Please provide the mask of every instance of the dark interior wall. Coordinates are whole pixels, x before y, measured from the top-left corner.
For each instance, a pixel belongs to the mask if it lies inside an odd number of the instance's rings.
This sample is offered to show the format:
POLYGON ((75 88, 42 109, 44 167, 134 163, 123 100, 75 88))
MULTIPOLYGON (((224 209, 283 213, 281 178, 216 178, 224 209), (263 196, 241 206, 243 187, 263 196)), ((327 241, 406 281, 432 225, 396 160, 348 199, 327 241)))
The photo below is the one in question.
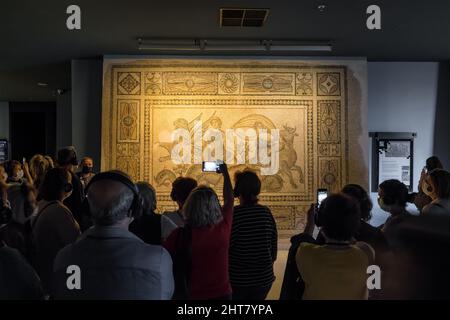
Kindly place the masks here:
POLYGON ((9 134, 11 155, 10 159, 21 160, 23 156, 29 160, 33 155, 39 153, 54 156, 56 147, 56 102, 10 102, 9 107, 9 134))
POLYGON ((450 62, 441 62, 439 65, 439 78, 437 92, 436 112, 435 116, 434 137, 434 154, 438 156, 446 169, 450 169, 450 62))
POLYGON ((100 59, 85 59, 81 60, 72 60, 72 71, 71 108, 72 120, 71 124, 72 128, 72 145, 76 147, 80 159, 85 156, 89 156, 93 158, 94 162, 94 170, 99 171, 100 167, 101 145, 101 113, 102 97, 103 61, 100 59))
POLYGON ((66 146, 72 145, 72 112, 71 101, 72 97, 70 89, 62 94, 56 96, 57 114, 56 139, 57 150, 58 150, 66 146))

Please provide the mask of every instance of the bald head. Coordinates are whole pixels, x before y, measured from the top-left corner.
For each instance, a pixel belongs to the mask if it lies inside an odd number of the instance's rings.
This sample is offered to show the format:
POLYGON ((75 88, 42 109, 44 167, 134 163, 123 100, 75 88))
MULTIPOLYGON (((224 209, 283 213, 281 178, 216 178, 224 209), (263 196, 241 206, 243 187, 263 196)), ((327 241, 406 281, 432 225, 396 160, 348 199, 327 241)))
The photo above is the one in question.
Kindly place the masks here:
POLYGON ((103 226, 121 224, 130 214, 130 209, 133 202, 134 194, 128 187, 117 181, 105 179, 96 181, 89 186, 88 193, 87 195, 91 214, 95 225, 105 225, 103 226))

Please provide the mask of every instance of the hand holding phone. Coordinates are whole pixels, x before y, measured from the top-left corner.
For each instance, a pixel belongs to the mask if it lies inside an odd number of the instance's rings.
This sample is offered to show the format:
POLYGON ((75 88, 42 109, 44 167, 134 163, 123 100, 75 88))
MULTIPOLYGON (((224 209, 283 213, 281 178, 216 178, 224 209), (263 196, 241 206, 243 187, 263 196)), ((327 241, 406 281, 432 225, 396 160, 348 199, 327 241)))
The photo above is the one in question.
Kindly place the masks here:
POLYGON ((218 162, 216 161, 203 161, 202 166, 202 171, 205 172, 211 172, 220 173, 220 166, 218 162))
POLYGON ((319 207, 322 202, 322 201, 326 199, 328 195, 328 190, 323 188, 321 188, 317 190, 317 207, 319 207))

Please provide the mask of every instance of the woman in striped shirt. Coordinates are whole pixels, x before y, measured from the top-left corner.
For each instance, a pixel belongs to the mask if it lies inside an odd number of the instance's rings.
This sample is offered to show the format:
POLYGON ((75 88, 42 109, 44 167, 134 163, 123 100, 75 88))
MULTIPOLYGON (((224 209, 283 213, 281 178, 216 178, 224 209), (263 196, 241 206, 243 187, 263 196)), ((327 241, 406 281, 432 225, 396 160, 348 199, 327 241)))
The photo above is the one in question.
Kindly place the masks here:
POLYGON ((236 172, 235 181, 234 196, 239 198, 241 204, 234 207, 233 221, 232 228, 229 258, 229 270, 230 280, 232 287, 234 300, 264 300, 271 288, 272 284, 275 279, 273 268, 273 264, 276 259, 277 253, 277 231, 275 221, 269 208, 265 206, 258 204, 258 197, 261 187, 261 182, 256 173, 250 171, 236 172))

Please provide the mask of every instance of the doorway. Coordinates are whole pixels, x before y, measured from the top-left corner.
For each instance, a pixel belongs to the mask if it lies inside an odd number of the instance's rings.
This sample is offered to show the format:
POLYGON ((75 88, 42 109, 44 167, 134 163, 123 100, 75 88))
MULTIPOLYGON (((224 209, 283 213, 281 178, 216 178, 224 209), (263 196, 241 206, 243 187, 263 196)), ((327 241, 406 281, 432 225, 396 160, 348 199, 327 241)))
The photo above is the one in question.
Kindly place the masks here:
POLYGON ((32 156, 39 153, 45 155, 55 156, 56 148, 56 102, 11 102, 9 107, 10 119, 10 141, 11 159, 22 161, 24 156, 28 162, 32 156))

